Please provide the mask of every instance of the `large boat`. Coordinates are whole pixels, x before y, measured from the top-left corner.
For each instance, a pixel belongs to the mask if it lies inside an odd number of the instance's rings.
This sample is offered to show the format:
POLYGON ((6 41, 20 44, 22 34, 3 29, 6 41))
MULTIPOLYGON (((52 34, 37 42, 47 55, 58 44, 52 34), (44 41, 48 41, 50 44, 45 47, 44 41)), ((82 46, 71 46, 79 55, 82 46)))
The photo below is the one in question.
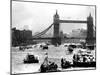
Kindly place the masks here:
POLYGON ((95 55, 91 54, 91 50, 90 52, 88 51, 79 51, 79 53, 75 54, 74 53, 73 60, 73 66, 76 67, 96 67, 96 64, 95 55))

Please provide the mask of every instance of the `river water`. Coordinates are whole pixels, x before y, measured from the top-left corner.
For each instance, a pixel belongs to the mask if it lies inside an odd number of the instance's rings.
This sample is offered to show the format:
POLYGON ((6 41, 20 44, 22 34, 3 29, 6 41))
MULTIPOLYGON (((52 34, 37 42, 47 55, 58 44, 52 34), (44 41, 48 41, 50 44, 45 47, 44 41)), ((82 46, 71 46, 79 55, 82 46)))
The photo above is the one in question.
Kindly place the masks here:
POLYGON ((61 58, 67 58, 65 59, 71 62, 72 62, 73 58, 73 52, 72 54, 68 54, 67 49, 67 47, 65 47, 62 45, 58 47, 53 47, 55 46, 50 45, 48 50, 42 50, 41 48, 37 47, 33 47, 29 49, 24 50, 26 51, 21 51, 20 52, 19 47, 12 47, 12 52, 11 50, 12 58, 12 64, 11 62, 12 68, 11 66, 12 70, 12 74, 21 73, 32 73, 39 72, 40 65, 42 64, 46 56, 45 54, 48 53, 48 57, 50 61, 54 62, 59 66, 57 67, 61 67, 60 63, 61 65, 61 58), (28 53, 33 54, 39 58, 39 63, 25 64, 23 62, 24 57, 25 58, 28 53))

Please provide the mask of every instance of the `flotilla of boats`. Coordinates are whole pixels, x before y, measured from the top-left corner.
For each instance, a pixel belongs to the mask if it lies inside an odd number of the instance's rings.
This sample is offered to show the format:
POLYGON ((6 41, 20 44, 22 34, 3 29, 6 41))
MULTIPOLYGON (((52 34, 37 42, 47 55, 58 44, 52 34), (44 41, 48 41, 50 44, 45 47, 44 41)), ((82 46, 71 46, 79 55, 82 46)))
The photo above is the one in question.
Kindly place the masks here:
MULTIPOLYGON (((81 44, 70 44, 68 45, 64 45, 64 47, 68 47, 67 48, 70 53, 73 53, 74 50, 78 50, 76 51, 78 52, 73 54, 73 60, 72 58, 73 62, 73 63, 70 62, 64 58, 61 59, 61 67, 62 69, 66 69, 72 67, 96 67, 96 62, 95 55, 94 55, 90 52, 93 51, 95 49, 95 45, 86 45, 86 46, 85 50, 81 44)), ((48 60, 48 58, 47 56, 45 60, 44 58, 44 62, 41 64, 40 68, 40 72, 50 72, 53 71, 51 72, 58 71, 59 71, 58 66, 56 63, 48 60)), ((39 63, 39 60, 37 56, 36 58, 36 56, 31 54, 27 54, 26 58, 23 60, 23 63, 26 64, 35 63, 39 63)), ((47 45, 40 45, 41 48, 47 49, 49 49, 47 47, 49 46, 47 45)))

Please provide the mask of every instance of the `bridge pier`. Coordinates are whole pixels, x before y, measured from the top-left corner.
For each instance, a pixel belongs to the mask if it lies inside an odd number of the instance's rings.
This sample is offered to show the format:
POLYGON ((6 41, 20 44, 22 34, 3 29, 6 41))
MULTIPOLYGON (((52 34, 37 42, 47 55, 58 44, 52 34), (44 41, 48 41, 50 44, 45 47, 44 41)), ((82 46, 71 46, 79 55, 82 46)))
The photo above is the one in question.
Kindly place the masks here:
POLYGON ((53 45, 55 45, 56 46, 61 44, 61 38, 57 37, 59 38, 55 37, 57 38, 52 38, 52 41, 51 41, 53 45))

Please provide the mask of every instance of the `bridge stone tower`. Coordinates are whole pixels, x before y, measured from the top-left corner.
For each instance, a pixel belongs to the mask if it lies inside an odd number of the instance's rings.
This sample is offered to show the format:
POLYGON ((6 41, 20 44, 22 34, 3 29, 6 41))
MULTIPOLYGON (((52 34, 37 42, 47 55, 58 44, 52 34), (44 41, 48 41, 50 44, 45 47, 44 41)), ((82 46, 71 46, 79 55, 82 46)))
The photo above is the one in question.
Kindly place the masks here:
POLYGON ((59 24, 60 26, 59 21, 59 16, 57 12, 57 11, 56 9, 56 13, 53 18, 54 18, 54 30, 53 35, 52 44, 57 45, 57 44, 60 45, 61 43, 61 39, 59 35, 59 24))
POLYGON ((93 33, 94 35, 93 31, 94 33, 93 26, 93 16, 92 18, 91 13, 88 18, 87 16, 87 34, 86 43, 89 44, 94 44, 94 38, 93 33))

